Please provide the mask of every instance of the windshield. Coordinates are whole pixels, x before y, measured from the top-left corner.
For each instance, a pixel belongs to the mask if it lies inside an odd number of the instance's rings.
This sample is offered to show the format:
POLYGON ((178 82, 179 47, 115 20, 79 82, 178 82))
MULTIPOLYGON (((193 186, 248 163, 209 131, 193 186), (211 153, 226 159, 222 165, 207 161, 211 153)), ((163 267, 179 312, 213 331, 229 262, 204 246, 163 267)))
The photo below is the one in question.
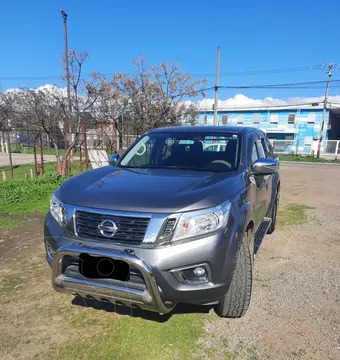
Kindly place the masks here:
POLYGON ((142 137, 119 162, 118 166, 122 167, 137 168, 156 168, 185 169, 199 171, 211 171, 215 172, 236 170, 239 159, 239 135, 231 133, 179 132, 165 132, 163 133, 151 133, 142 137))

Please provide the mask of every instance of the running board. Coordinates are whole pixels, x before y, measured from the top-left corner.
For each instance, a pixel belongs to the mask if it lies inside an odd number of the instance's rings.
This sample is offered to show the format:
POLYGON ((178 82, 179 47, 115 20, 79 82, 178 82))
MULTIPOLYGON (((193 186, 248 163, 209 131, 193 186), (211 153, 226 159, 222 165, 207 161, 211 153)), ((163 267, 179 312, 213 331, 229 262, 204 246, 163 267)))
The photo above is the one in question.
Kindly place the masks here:
POLYGON ((266 235, 267 232, 269 227, 271 224, 271 219, 267 217, 264 218, 264 219, 257 230, 255 234, 255 238, 254 240, 255 244, 255 248, 254 253, 257 254, 258 252, 265 235, 266 235))

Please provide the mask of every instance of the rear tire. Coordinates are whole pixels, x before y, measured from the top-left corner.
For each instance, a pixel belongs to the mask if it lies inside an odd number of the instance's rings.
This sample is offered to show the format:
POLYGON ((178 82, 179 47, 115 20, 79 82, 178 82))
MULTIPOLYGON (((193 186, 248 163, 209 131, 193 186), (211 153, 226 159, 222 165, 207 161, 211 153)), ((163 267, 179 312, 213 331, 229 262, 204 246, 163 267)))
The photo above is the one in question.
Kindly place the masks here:
POLYGON ((228 291, 221 300, 218 305, 215 306, 215 313, 220 317, 239 318, 245 315, 248 309, 250 303, 252 287, 252 256, 249 250, 249 246, 252 242, 249 240, 252 235, 250 230, 245 233, 240 245, 240 248, 237 255, 237 260, 233 275, 233 277, 228 291))

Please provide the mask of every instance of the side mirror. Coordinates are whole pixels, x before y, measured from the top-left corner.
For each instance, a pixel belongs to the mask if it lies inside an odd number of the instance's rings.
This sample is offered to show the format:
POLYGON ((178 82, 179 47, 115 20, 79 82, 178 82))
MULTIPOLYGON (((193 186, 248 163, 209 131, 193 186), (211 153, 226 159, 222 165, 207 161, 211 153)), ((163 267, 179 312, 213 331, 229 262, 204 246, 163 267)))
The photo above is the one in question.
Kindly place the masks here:
POLYGON ((113 166, 116 164, 119 158, 119 154, 114 154, 110 156, 109 157, 109 164, 113 166))
POLYGON ((254 162, 253 167, 253 171, 254 175, 269 175, 273 174, 277 171, 279 163, 278 159, 268 158, 259 158, 254 162))

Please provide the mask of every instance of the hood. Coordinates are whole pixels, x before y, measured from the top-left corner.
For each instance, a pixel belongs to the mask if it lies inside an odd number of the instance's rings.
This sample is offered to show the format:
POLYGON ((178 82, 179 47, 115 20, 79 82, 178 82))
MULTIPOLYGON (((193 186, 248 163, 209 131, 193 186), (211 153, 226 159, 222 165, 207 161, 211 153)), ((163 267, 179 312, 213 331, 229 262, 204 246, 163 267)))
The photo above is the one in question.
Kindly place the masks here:
POLYGON ((245 187, 243 173, 232 172, 228 173, 217 173, 186 170, 160 169, 124 169, 116 167, 109 166, 90 171, 69 179, 59 188, 58 195, 62 202, 74 205, 118 211, 148 212, 155 213, 171 213, 201 209, 220 204, 228 199, 245 187))

